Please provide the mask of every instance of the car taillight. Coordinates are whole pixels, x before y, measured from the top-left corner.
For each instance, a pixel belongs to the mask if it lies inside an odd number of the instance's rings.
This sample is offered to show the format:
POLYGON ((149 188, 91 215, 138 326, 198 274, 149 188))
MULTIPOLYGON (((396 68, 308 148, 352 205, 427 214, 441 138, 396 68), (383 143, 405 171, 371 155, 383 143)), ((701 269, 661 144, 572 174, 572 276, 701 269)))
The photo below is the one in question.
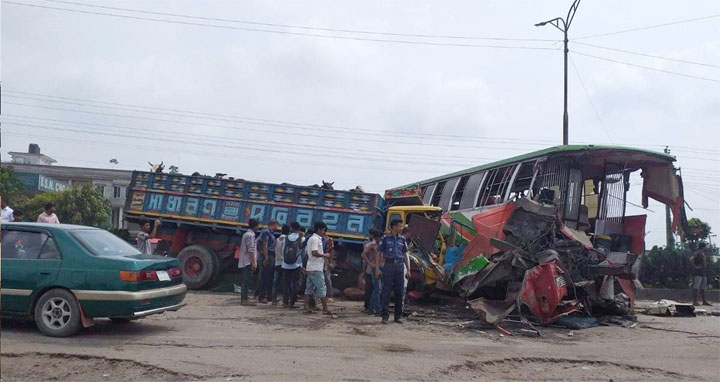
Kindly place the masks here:
POLYGON ((182 277, 182 269, 180 268, 172 268, 168 270, 170 277, 174 278, 181 277, 182 277))
POLYGON ((159 280, 155 271, 119 271, 120 280, 128 282, 135 282, 152 281, 159 280))

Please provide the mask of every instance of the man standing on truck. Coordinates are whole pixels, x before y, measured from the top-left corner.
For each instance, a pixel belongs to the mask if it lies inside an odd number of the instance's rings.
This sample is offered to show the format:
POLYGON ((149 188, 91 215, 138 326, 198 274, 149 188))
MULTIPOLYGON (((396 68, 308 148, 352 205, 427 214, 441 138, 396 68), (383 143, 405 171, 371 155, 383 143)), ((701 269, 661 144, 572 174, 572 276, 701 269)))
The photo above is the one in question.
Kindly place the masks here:
POLYGON ((295 309, 300 279, 300 273, 303 262, 302 248, 303 236, 299 222, 292 222, 290 225, 290 233, 285 239, 282 258, 283 282, 283 307, 295 309))
POLYGON ((323 309, 323 314, 332 315, 327 306, 327 291, 325 283, 324 270, 325 260, 331 258, 330 254, 324 252, 322 237, 326 234, 327 227, 324 222, 317 222, 314 226, 314 234, 307 240, 306 251, 308 257, 306 271, 306 286, 304 300, 304 309, 305 313, 312 313, 309 304, 311 295, 317 296, 321 301, 323 309))
POLYGON ((160 220, 156 220, 153 225, 151 230, 151 222, 147 221, 142 223, 141 227, 141 231, 137 234, 136 241, 136 245, 139 251, 143 254, 151 255, 153 254, 151 241, 149 240, 155 238, 157 234, 157 230, 161 223, 160 220))
POLYGON ((402 230, 402 220, 395 219, 390 222, 391 233, 386 234, 381 240, 378 249, 377 261, 380 261, 380 253, 385 261, 382 271, 382 323, 387 325, 389 316, 389 304, 391 291, 394 291, 395 299, 394 322, 402 324, 403 301, 402 296, 404 292, 404 279, 410 277, 410 270, 404 268, 408 257, 408 251, 406 239, 400 234, 402 230))
POLYGON ((253 306, 256 304, 249 301, 249 295, 250 281, 254 270, 257 269, 257 245, 254 231, 259 226, 259 221, 253 218, 248 221, 248 229, 242 237, 241 244, 236 250, 235 257, 239 259, 238 267, 240 271, 241 299, 240 305, 245 306, 253 306))
POLYGON ((261 231, 257 241, 260 254, 260 268, 256 293, 259 303, 266 304, 271 299, 272 283, 273 279, 275 247, 275 237, 273 232, 276 230, 278 223, 276 220, 271 220, 266 228, 261 231))

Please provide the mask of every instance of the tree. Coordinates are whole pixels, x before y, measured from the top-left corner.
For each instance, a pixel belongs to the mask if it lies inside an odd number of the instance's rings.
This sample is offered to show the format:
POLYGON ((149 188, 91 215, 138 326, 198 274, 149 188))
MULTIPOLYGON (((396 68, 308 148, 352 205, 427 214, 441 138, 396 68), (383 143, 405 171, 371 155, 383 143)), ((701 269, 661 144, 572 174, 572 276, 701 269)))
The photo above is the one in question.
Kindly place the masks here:
POLYGON ((692 242, 705 241, 707 240, 711 232, 711 228, 709 224, 697 218, 693 218, 688 221, 689 232, 687 234, 687 239, 692 242))
POLYGON ((642 260, 640 280, 644 285, 665 288, 673 288, 680 289, 687 288, 690 283, 690 265, 689 260, 691 253, 690 248, 673 247, 669 248, 654 246, 646 255, 642 256, 642 260))
POLYGON ((111 209, 109 201, 102 197, 90 184, 79 187, 75 187, 59 192, 50 192, 39 194, 31 199, 24 202, 21 207, 26 221, 35 221, 38 215, 44 210, 44 206, 50 202, 54 203, 56 207, 56 212, 61 223, 85 225, 106 229, 111 227, 110 217, 111 215, 111 209))
POLYGON ((24 188, 24 185, 18 176, 16 175, 12 166, 3 166, 0 170, 0 195, 2 198, 12 202, 14 202, 17 196, 20 195, 24 188))

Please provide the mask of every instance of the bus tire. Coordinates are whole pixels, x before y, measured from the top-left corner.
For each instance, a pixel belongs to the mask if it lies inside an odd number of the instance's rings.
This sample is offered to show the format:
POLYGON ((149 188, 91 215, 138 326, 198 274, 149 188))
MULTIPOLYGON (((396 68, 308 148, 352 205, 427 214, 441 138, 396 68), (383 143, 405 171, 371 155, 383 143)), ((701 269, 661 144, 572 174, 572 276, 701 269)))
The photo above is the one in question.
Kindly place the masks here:
POLYGON ((187 287, 192 290, 200 289, 211 283, 217 276, 220 268, 218 258, 214 251, 200 245, 192 245, 182 249, 177 256, 182 266, 183 272, 183 280, 187 287))

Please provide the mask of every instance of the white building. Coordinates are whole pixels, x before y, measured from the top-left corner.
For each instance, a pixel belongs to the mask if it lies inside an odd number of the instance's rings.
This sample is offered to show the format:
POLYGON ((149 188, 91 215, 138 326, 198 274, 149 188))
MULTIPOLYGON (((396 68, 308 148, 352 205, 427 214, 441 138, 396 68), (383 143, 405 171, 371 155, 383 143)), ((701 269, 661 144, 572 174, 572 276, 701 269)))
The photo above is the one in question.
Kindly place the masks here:
POLYGON ((126 192, 131 180, 132 171, 78 167, 61 166, 51 165, 57 161, 40 153, 40 147, 36 144, 30 144, 28 153, 10 152, 12 166, 15 172, 21 173, 40 174, 70 185, 68 186, 89 184, 95 187, 110 202, 112 210, 111 222, 115 228, 128 228, 123 218, 126 192))

